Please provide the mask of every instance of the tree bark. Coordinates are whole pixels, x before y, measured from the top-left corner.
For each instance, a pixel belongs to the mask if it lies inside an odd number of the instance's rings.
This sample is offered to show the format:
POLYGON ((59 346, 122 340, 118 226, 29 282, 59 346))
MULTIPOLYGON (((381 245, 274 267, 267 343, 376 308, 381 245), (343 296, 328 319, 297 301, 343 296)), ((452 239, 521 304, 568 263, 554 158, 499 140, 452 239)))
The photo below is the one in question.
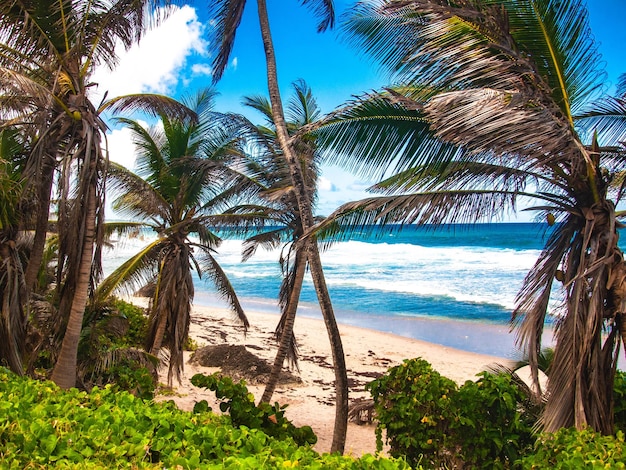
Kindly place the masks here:
POLYGON ((306 270, 307 257, 302 253, 298 253, 296 269, 294 280, 288 303, 285 309, 285 320, 281 334, 279 346, 269 378, 260 401, 262 403, 269 403, 275 390, 281 374, 284 362, 290 347, 297 310, 301 291, 306 270))
POLYGON ((313 240, 308 243, 309 264, 313 281, 328 334, 332 352, 335 376, 336 394, 336 411, 331 452, 344 452, 348 420, 348 384, 347 371, 341 338, 328 292, 318 248, 317 243, 313 240))
POLYGON ((85 218, 85 233, 78 270, 77 280, 71 305, 67 327, 63 340, 60 353, 52 373, 51 380, 62 388, 67 389, 76 386, 77 354, 86 303, 88 297, 91 273, 96 220, 96 194, 97 174, 94 170, 86 201, 87 211, 85 218))
MULTIPOLYGON (((272 110, 272 117, 276 128, 277 140, 288 164, 291 178, 293 184, 303 226, 305 232, 313 226, 313 216, 310 204, 311 199, 308 194, 299 162, 290 144, 290 138, 286 126, 278 82, 276 60, 268 17, 266 0, 257 0, 259 20, 266 58, 268 88, 272 110)), ((336 381, 337 409, 336 417, 345 415, 347 424, 347 384, 336 381), (341 401, 345 395, 346 399, 345 404, 341 401)), ((332 308, 328 308, 331 304, 325 284, 317 289, 323 314, 333 316, 332 320, 325 318, 327 328, 331 327, 335 321, 332 308)), ((331 451, 343 453, 345 445, 345 431, 348 427, 336 422, 335 427, 335 433, 343 433, 343 435, 334 435, 331 451)), ((340 344, 331 344, 334 361, 339 358, 335 356, 340 353, 343 360, 343 350, 340 337, 337 332, 329 330, 330 341, 338 341, 340 344)), ((314 250, 308 250, 313 276, 313 268, 323 279, 320 260, 316 245, 314 250)), ((337 369, 344 367, 341 373, 345 374, 345 364, 342 360, 339 364, 335 363, 336 374, 338 374, 337 369)))
POLYGON ((47 234, 54 169, 53 163, 43 164, 43 172, 38 190, 38 212, 36 218, 36 222, 34 236, 29 259, 24 275, 25 284, 28 294, 36 289, 37 277, 41 267, 47 234))

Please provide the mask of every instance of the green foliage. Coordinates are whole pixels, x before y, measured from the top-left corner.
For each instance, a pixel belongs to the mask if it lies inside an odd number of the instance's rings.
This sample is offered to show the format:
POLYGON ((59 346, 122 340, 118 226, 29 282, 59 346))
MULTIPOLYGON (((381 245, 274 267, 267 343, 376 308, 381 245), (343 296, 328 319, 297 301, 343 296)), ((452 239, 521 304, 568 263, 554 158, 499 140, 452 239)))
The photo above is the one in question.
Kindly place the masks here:
MULTIPOLYGON (((309 426, 295 427, 284 415, 285 405, 262 403, 256 406, 254 395, 249 392, 243 380, 235 384, 230 377, 223 377, 216 373, 211 375, 195 374, 191 380, 192 384, 198 387, 203 387, 215 392, 217 398, 221 400, 220 407, 222 412, 229 413, 233 426, 238 427, 244 426, 251 429, 260 429, 270 436, 280 439, 291 437, 298 445, 313 444, 317 443, 317 437, 309 426)), ((203 401, 196 404, 193 411, 205 411, 209 410, 207 403, 203 401)))
POLYGON ((231 426, 226 418, 209 413, 190 413, 179 410, 172 402, 160 403, 145 402, 126 392, 119 392, 108 386, 103 389, 95 388, 89 393, 76 390, 64 391, 49 382, 40 382, 16 376, 5 369, 0 368, 0 413, 3 418, 0 424, 0 468, 14 469, 29 468, 77 468, 86 469, 123 468, 146 469, 178 468, 189 469, 245 469, 298 467, 316 469, 334 468, 343 469, 378 469, 387 470, 408 468, 405 462, 375 458, 369 454, 358 460, 336 455, 319 455, 308 446, 299 447, 290 439, 276 440, 257 429, 231 426))
POLYGON ((85 316, 78 358, 79 364, 78 373, 85 388, 112 384, 141 398, 150 399, 154 397, 157 377, 155 371, 158 360, 144 351, 143 346, 147 332, 148 320, 143 309, 120 299, 112 299, 105 303, 91 306, 85 316))
POLYGON ((622 432, 626 432, 626 372, 619 370, 615 373, 613 390, 614 394, 614 425, 617 430, 621 430, 622 432))
POLYGON ((528 454, 521 461, 521 467, 525 469, 603 469, 607 468, 614 469, 626 469, 626 450, 624 440, 624 434, 619 430, 615 436, 604 436, 589 429, 578 431, 574 428, 563 428, 553 434, 544 434, 537 441, 534 448, 534 452, 528 454))
POLYGON ((391 368, 387 374, 367 385, 376 405, 377 416, 379 423, 377 427, 377 445, 379 452, 382 448, 382 430, 386 429, 386 437, 391 449, 391 456, 405 456, 411 465, 415 465, 425 460, 424 463, 433 465, 444 460, 447 447, 447 429, 452 416, 451 397, 457 390, 456 383, 434 371, 427 361, 420 359, 404 360, 401 365, 391 368))
POLYGON ((405 456, 412 465, 421 463, 428 467, 436 468, 468 465, 472 468, 509 468, 534 441, 532 429, 534 415, 528 412, 525 403, 526 396, 509 376, 484 373, 478 382, 468 381, 460 388, 452 381, 435 372, 428 362, 420 358, 405 361, 400 365, 390 369, 386 375, 367 385, 374 399, 379 423, 377 427, 378 449, 382 448, 382 429, 386 430, 386 437, 394 457, 405 456))
POLYGON ((140 398, 148 400, 154 398, 155 388, 155 381, 153 373, 145 367, 139 366, 136 361, 129 360, 125 360, 117 364, 107 371, 107 383, 115 384, 116 387, 122 390, 127 391, 140 398))
POLYGON ((185 341, 183 345, 183 350, 186 351, 192 351, 190 352, 196 351, 199 347, 198 342, 189 336, 188 336, 185 341))
POLYGON ((477 382, 467 381, 452 398, 455 416, 449 425, 449 434, 459 451, 459 458, 472 468, 487 468, 491 469, 508 468, 525 452, 530 449, 535 441, 533 430, 536 418, 527 405, 527 395, 513 380, 512 376, 507 374, 492 374, 484 371, 477 382))
POLYGON ((148 329, 148 319, 143 308, 142 308, 117 298, 113 303, 114 308, 117 310, 118 314, 128 321, 128 330, 124 336, 120 338, 127 346, 140 347, 144 344, 148 329))

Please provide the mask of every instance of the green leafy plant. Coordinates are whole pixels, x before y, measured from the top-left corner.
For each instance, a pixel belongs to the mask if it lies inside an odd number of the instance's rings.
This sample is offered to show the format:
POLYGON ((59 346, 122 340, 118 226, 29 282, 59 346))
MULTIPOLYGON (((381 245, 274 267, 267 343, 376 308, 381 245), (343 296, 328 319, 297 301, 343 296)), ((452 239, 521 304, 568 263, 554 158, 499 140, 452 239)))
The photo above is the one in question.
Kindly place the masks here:
POLYGON ((617 430, 621 430, 622 432, 626 432, 626 372, 618 370, 615 376, 613 389, 614 397, 614 425, 617 430))
POLYGON ((192 413, 181 411, 171 402, 156 403, 141 400, 133 395, 108 386, 102 389, 95 387, 89 393, 72 389, 66 392, 50 382, 40 382, 14 375, 6 369, 0 367, 0 413, 3 418, 0 424, 0 468, 14 469, 31 468, 101 469, 106 468, 159 469, 168 468, 199 469, 282 469, 292 467, 319 469, 328 468, 354 470, 379 469, 384 470, 409 469, 405 462, 366 455, 359 459, 334 455, 320 455, 308 446, 298 447, 292 439, 277 440, 258 429, 250 429, 244 426, 233 427, 227 418, 206 412, 192 413))
POLYGON ((574 428, 563 428, 553 434, 543 434, 537 441, 532 452, 527 454, 520 462, 522 469, 543 469, 547 468, 554 469, 598 469, 602 468, 619 469, 626 468, 626 450, 623 432, 618 431, 616 435, 604 436, 589 429, 578 431, 574 428))
POLYGON ((386 437, 392 456, 404 456, 412 466, 422 462, 433 465, 446 459, 444 454, 448 446, 447 429, 453 414, 450 404, 451 397, 457 390, 456 383, 435 371, 427 361, 419 358, 405 361, 400 365, 389 369, 388 373, 366 385, 375 402, 378 423, 376 430, 378 451, 382 450, 382 431, 386 430, 386 437))
MULTIPOLYGON (((239 427, 244 426, 251 429, 260 429, 270 436, 280 439, 291 438, 299 445, 314 444, 318 441, 310 426, 297 427, 283 415, 287 405, 261 403, 256 406, 254 395, 249 392, 244 381, 236 383, 230 378, 215 373, 210 375, 197 374, 192 377, 191 381, 193 385, 214 391, 217 398, 221 400, 220 407, 221 411, 230 415, 233 426, 239 427)), ((201 401, 195 405, 194 411, 198 412, 210 410, 206 401, 201 401)))
POLYGON ((374 399, 378 422, 377 431, 378 449, 382 449, 382 433, 385 429, 392 456, 404 456, 413 465, 422 464, 431 468, 453 468, 467 466, 474 468, 509 468, 534 442, 532 427, 535 422, 535 416, 527 405, 527 396, 511 376, 483 373, 477 382, 468 381, 460 388, 451 380, 434 371, 427 361, 419 358, 404 361, 401 365, 391 368, 386 375, 375 380, 367 386, 374 399))
POLYGON ((528 396, 511 375, 482 372, 477 382, 467 381, 452 398, 451 406, 454 410, 454 418, 449 424, 448 431, 450 439, 456 446, 459 458, 470 468, 485 468, 492 469, 509 468, 522 455, 531 448, 535 441, 533 429, 537 417, 527 405, 528 396))

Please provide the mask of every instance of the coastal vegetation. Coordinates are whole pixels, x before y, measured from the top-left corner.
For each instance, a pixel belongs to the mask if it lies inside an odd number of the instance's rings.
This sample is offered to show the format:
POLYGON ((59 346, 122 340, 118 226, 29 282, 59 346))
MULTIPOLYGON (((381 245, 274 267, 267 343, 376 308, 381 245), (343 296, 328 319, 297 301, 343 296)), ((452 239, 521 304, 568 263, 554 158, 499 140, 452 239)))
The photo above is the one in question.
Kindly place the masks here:
MULTIPOLYGON (((256 4, 265 57, 271 115, 277 144, 289 171, 291 182, 291 190, 295 196, 302 227, 308 233, 314 226, 312 198, 310 192, 312 188, 307 184, 303 168, 307 162, 308 150, 302 155, 301 137, 290 135, 285 116, 278 80, 278 71, 266 0, 257 0, 256 4)), ((302 247, 313 282, 322 314, 329 336, 335 373, 336 417, 331 451, 343 452, 345 445, 348 417, 348 380, 342 343, 325 279, 317 242, 314 234, 303 240, 302 247)), ((213 63, 213 72, 214 84, 220 80, 230 57, 235 38, 247 0, 218 0, 211 2, 209 10, 211 17, 215 19, 214 35, 211 42, 215 55, 213 63)), ((333 2, 326 0, 309 0, 301 3, 310 9, 319 20, 318 33, 334 27, 335 17, 333 2)), ((294 298, 289 300, 291 304, 297 302, 297 290, 293 289, 294 298)), ((290 334, 288 325, 283 329, 288 341, 290 334)))
POLYGON ((129 222, 110 228, 122 234, 148 227, 157 233, 158 238, 124 263, 98 285, 95 295, 97 301, 120 291, 133 292, 145 286, 151 286, 150 326, 145 348, 151 355, 159 356, 160 348, 165 347, 169 354, 168 383, 175 377, 179 381, 183 363, 183 344, 187 341, 194 290, 192 269, 196 270, 200 278, 210 278, 218 292, 227 302, 238 321, 246 328, 249 323, 231 284, 213 254, 222 242, 214 227, 228 224, 234 214, 223 211, 232 199, 244 197, 248 180, 232 169, 243 154, 243 142, 228 116, 213 110, 214 92, 204 89, 185 103, 197 116, 192 120, 171 119, 165 114, 159 114, 162 129, 145 129, 139 122, 122 118, 117 119, 132 130, 137 151, 137 174, 117 164, 111 164, 108 175, 109 192, 118 196, 113 205, 123 217, 140 222, 129 222), (198 241, 191 241, 190 236, 196 237, 198 241))
MULTIPOLYGON (((396 85, 364 96, 323 117, 305 81, 294 83, 295 98, 283 109, 266 1, 256 0, 267 68, 269 99, 248 97, 247 104, 265 115, 266 126, 255 126, 240 116, 213 111, 211 89, 183 102, 165 96, 135 95, 105 99, 97 107, 90 97, 94 68, 101 63, 114 69, 117 47, 130 48, 145 32, 150 1, 12 1, 0 3, 0 363, 0 408, 5 419, 0 426, 0 464, 7 467, 276 468, 299 466, 314 468, 553 468, 625 466, 624 443, 626 378, 616 371, 621 344, 625 342, 626 266, 618 241, 624 191, 626 77, 611 98, 602 94, 603 73, 582 2, 543 0, 376 1, 356 4, 345 26, 348 36, 395 74, 396 85), (404 224, 472 223, 495 220, 522 203, 554 228, 519 294, 512 318, 519 344, 527 354, 536 387, 524 387, 511 375, 488 373, 459 387, 421 360, 407 360, 367 386, 374 399, 380 447, 384 430, 393 458, 344 458, 348 413, 348 380, 342 345, 320 257, 322 235, 349 236, 350 229, 404 224), (244 385, 218 375, 194 377, 195 384, 216 392, 226 416, 214 415, 202 401, 192 414, 153 400, 158 366, 168 352, 169 382, 180 376, 194 293, 192 271, 211 280, 245 328, 249 325, 235 292, 215 257, 225 226, 246 237, 244 258, 260 247, 284 247, 278 351, 272 376, 276 380, 287 356, 295 350, 293 326, 304 276, 309 269, 329 336, 333 360, 336 409, 331 454, 316 454, 311 429, 294 427, 279 404, 270 405, 272 382, 257 406, 244 385), (319 162, 322 156, 380 181, 370 190, 382 194, 344 205, 323 221, 314 217, 319 162), (108 162, 106 110, 118 116, 138 110, 159 121, 148 129, 135 119, 119 116, 116 122, 131 129, 138 149, 138 172, 108 162), (110 233, 127 234, 144 226, 156 232, 159 237, 102 281, 101 255, 110 233), (536 395, 543 332, 555 280, 566 295, 555 316, 555 341, 546 395, 536 395), (151 300, 147 314, 111 296, 145 287, 151 300), (118 196, 114 204, 135 222, 105 225, 104 199, 107 191, 118 196)), ((246 0, 218 0, 208 3, 213 27, 214 79, 217 84, 227 65, 246 0)), ((333 27, 335 19, 332 0, 302 1, 319 19, 319 32, 333 27)))
POLYGON ((328 220, 359 228, 366 224, 422 224, 471 223, 496 220, 521 205, 555 228, 519 292, 512 318, 520 347, 528 356, 536 383, 539 356, 554 283, 558 283, 566 298, 555 314, 555 347, 546 405, 540 421, 543 429, 554 432, 562 427, 591 428, 607 435, 613 431, 613 380, 624 329, 623 314, 626 266, 616 232, 625 213, 615 208, 623 199, 624 145, 624 97, 602 98, 603 65, 589 29, 586 8, 581 1, 556 2, 547 0, 446 2, 434 1, 367 2, 357 6, 347 24, 348 35, 362 48, 395 73, 396 85, 363 97, 335 113, 330 124, 322 129, 324 144, 335 152, 336 158, 358 172, 383 179, 371 189, 382 194, 338 207, 328 220))

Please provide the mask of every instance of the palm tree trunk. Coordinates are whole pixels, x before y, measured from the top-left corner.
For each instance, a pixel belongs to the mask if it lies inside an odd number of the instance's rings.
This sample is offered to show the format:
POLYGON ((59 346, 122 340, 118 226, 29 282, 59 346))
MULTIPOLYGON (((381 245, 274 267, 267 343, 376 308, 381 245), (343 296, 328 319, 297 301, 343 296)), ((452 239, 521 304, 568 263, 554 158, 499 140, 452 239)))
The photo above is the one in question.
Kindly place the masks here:
POLYGON ((36 289, 37 277, 41 267, 47 234, 54 168, 53 163, 44 164, 38 190, 38 212, 36 218, 35 230, 33 242, 27 266, 24 274, 27 291, 31 292, 36 289))
POLYGON ((88 296, 91 273, 96 221, 96 194, 97 174, 94 170, 92 174, 92 181, 88 191, 85 220, 85 233, 78 270, 77 280, 70 309, 67 327, 63 340, 60 353, 52 373, 51 380, 61 388, 68 389, 76 385, 77 355, 85 308, 88 296))
POLYGON ((277 385, 285 359, 288 353, 290 347, 293 334, 293 330, 301 291, 306 270, 307 257, 299 253, 297 256, 297 264, 295 268, 295 275, 289 300, 284 312, 284 323, 282 329, 279 346, 269 378, 260 401, 262 403, 269 403, 277 385))
POLYGON ((613 205, 609 204, 599 204, 584 212, 586 216, 577 235, 572 244, 572 254, 567 262, 566 277, 568 286, 567 299, 567 314, 559 323, 555 331, 556 343, 548 388, 548 399, 543 416, 544 431, 554 432, 561 428, 575 426, 578 430, 589 426, 598 432, 609 434, 613 432, 613 381, 617 360, 616 348, 626 292, 624 274, 623 255, 617 244, 618 237, 613 205), (604 327, 608 319, 613 319, 610 333, 604 337, 604 327))
MULTIPOLYGON (((313 226, 313 218, 310 200, 299 163, 291 147, 284 114, 278 83, 276 61, 266 4, 266 0, 257 0, 259 20, 266 58, 268 88, 272 110, 272 116, 276 129, 278 142, 288 164, 302 222, 305 232, 313 226)), ((334 364, 336 374, 346 374, 342 348, 338 332, 329 330, 329 337, 331 341, 339 341, 339 345, 331 343, 334 360, 339 360, 336 354, 342 353, 340 362, 334 364), (340 368, 344 369, 338 372, 340 368)), ((337 380, 336 387, 337 406, 336 420, 345 414, 347 423, 347 390, 342 390, 343 384, 337 380), (346 402, 341 401, 346 395, 346 402)), ((343 435, 334 435, 331 451, 343 453, 347 427, 339 423, 335 423, 335 433, 343 433, 343 435)), ((323 315, 333 315, 330 300, 326 289, 319 289, 318 294, 323 315)), ((309 258, 309 263, 315 263, 315 276, 312 266, 312 275, 316 283, 316 276, 324 277, 316 245, 309 258)), ((325 319, 327 328, 331 327, 335 322, 334 315, 332 319, 325 319)), ((321 282, 318 277, 317 282, 321 282)))
POLYGON ((308 243, 308 257, 311 274, 330 341, 332 352, 335 376, 336 402, 336 411, 331 452, 344 452, 348 421, 348 382, 345 358, 340 333, 336 321, 327 287, 317 244, 314 240, 308 243))

